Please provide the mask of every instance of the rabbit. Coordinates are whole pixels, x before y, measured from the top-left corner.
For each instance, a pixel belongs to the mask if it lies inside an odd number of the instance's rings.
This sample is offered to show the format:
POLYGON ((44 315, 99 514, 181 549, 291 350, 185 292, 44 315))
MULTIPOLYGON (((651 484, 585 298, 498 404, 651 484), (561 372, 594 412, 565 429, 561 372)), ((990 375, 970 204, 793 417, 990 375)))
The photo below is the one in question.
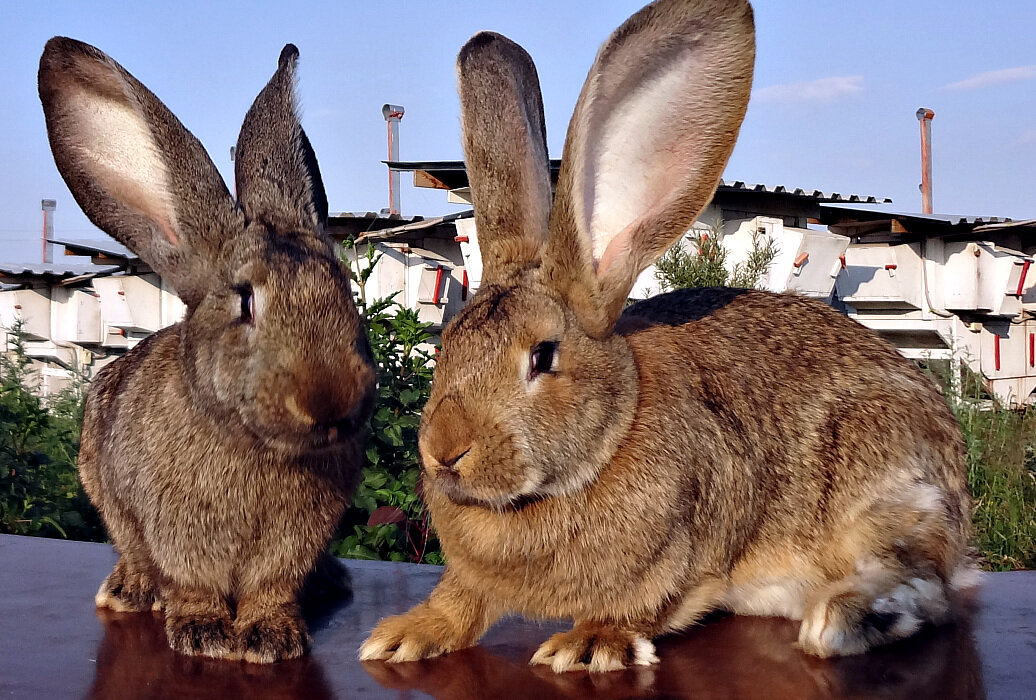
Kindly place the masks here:
POLYGON ((281 52, 276 72, 246 114, 236 147, 236 203, 201 144, 149 90, 98 48, 58 36, 47 43, 40 62, 39 89, 55 164, 84 213, 99 227, 131 249, 173 287, 187 306, 183 321, 152 334, 97 374, 86 401, 78 468, 86 492, 99 511, 120 558, 96 595, 96 606, 117 611, 164 609, 167 643, 181 654, 267 663, 302 655, 310 642, 297 597, 309 571, 318 569, 323 590, 349 591, 345 568, 323 552, 359 479, 365 423, 372 408, 375 378, 371 348, 351 296, 349 276, 325 231, 327 202, 315 155, 298 119, 295 89, 298 49, 289 43, 281 52))
POLYGON ((552 197, 539 81, 531 58, 520 46, 493 32, 476 33, 457 58, 463 142, 484 266, 482 283, 471 303, 448 324, 418 433, 425 499, 448 564, 430 597, 405 614, 381 620, 358 651, 362 660, 411 661, 470 646, 503 614, 572 619, 574 627, 543 642, 530 661, 553 669, 603 671, 658 662, 652 639, 688 628, 715 610, 802 620, 797 645, 818 657, 856 654, 948 619, 955 586, 970 583, 969 508, 962 437, 951 410, 930 380, 876 335, 820 302, 798 296, 722 288, 677 291, 625 307, 636 277, 687 231, 717 187, 749 101, 754 59, 754 16, 746 0, 657 0, 629 18, 601 47, 578 99, 568 132, 556 192, 552 197))

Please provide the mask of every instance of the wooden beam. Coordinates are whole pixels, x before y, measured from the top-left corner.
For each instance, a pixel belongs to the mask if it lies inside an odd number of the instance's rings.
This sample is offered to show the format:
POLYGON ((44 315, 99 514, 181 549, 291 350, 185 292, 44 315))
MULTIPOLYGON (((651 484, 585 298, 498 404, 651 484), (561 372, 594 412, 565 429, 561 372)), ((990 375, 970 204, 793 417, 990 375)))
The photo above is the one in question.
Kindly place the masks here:
POLYGON ((430 174, 426 171, 419 170, 415 170, 413 183, 415 187, 442 189, 449 190, 450 188, 444 183, 430 174))

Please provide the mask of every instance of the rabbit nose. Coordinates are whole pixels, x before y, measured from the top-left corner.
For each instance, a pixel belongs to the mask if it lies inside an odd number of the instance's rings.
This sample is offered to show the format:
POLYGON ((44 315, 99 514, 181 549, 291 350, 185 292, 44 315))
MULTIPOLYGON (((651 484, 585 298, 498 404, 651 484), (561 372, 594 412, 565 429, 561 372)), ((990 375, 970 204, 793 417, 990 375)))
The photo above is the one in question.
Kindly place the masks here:
POLYGON ((317 429, 327 429, 328 441, 333 442, 349 436, 357 431, 366 417, 367 410, 365 403, 361 401, 355 405, 349 415, 329 423, 317 425, 317 429))
POLYGON ((457 462, 470 452, 470 447, 469 447, 451 457, 438 460, 440 467, 444 470, 457 473, 455 466, 457 462))
POLYGON ((441 480, 449 482, 454 482, 458 481, 460 477, 460 473, 456 466, 459 461, 470 452, 470 447, 468 447, 450 457, 438 457, 430 454, 431 470, 435 477, 441 480))
POLYGON ((354 392, 351 388, 339 386, 322 388, 318 391, 296 392, 288 395, 285 399, 285 406, 290 414, 304 427, 315 432, 327 432, 329 439, 333 441, 357 430, 369 411, 371 400, 370 392, 354 392))
POLYGON ((472 424, 472 417, 453 396, 447 396, 423 416, 418 446, 425 465, 431 475, 450 474, 458 475, 457 465, 477 445, 476 436, 472 424))

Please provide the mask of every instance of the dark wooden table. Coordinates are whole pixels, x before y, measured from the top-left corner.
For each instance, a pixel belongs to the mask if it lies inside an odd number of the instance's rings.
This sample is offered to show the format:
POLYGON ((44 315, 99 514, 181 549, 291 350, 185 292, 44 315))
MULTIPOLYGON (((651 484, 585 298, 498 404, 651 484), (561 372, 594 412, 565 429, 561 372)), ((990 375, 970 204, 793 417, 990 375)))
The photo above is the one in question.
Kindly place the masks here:
POLYGON ((291 698, 411 697, 464 698, 628 698, 657 697, 805 699, 812 698, 1036 698, 1036 572, 987 575, 976 612, 968 619, 864 656, 830 661, 809 658, 794 648, 797 624, 779 619, 721 617, 686 633, 659 641, 659 666, 599 675, 578 672, 560 675, 526 664, 538 644, 565 625, 511 620, 496 625, 478 647, 431 660, 407 664, 358 663, 355 651, 380 617, 406 610, 425 596, 441 574, 437 567, 349 560, 356 593, 352 602, 311 619, 314 650, 304 659, 265 666, 182 657, 167 649, 160 617, 149 614, 98 614, 93 607, 93 593, 116 559, 110 546, 0 535, 0 698, 291 698))

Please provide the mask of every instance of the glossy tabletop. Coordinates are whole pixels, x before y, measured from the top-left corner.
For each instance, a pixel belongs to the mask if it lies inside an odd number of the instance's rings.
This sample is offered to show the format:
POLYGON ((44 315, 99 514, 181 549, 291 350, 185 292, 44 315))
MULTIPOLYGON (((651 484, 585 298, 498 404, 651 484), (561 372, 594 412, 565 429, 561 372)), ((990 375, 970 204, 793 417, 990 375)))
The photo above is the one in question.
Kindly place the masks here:
POLYGON ((797 624, 779 619, 719 617, 681 635, 658 640, 659 666, 598 675, 576 672, 559 675, 527 663, 539 643, 566 625, 511 619, 497 624, 477 647, 427 661, 396 665, 357 662, 355 651, 380 617, 404 611, 424 597, 439 578, 440 568, 396 563, 347 561, 354 583, 354 600, 309 618, 314 650, 303 659, 266 666, 183 657, 169 651, 158 614, 99 614, 93 607, 93 594, 116 559, 110 546, 0 535, 0 698, 298 698, 409 697, 466 698, 639 698, 658 697, 803 699, 816 698, 1036 698, 1036 572, 986 575, 973 615, 959 622, 861 657, 824 661, 805 656, 794 647, 797 624))

